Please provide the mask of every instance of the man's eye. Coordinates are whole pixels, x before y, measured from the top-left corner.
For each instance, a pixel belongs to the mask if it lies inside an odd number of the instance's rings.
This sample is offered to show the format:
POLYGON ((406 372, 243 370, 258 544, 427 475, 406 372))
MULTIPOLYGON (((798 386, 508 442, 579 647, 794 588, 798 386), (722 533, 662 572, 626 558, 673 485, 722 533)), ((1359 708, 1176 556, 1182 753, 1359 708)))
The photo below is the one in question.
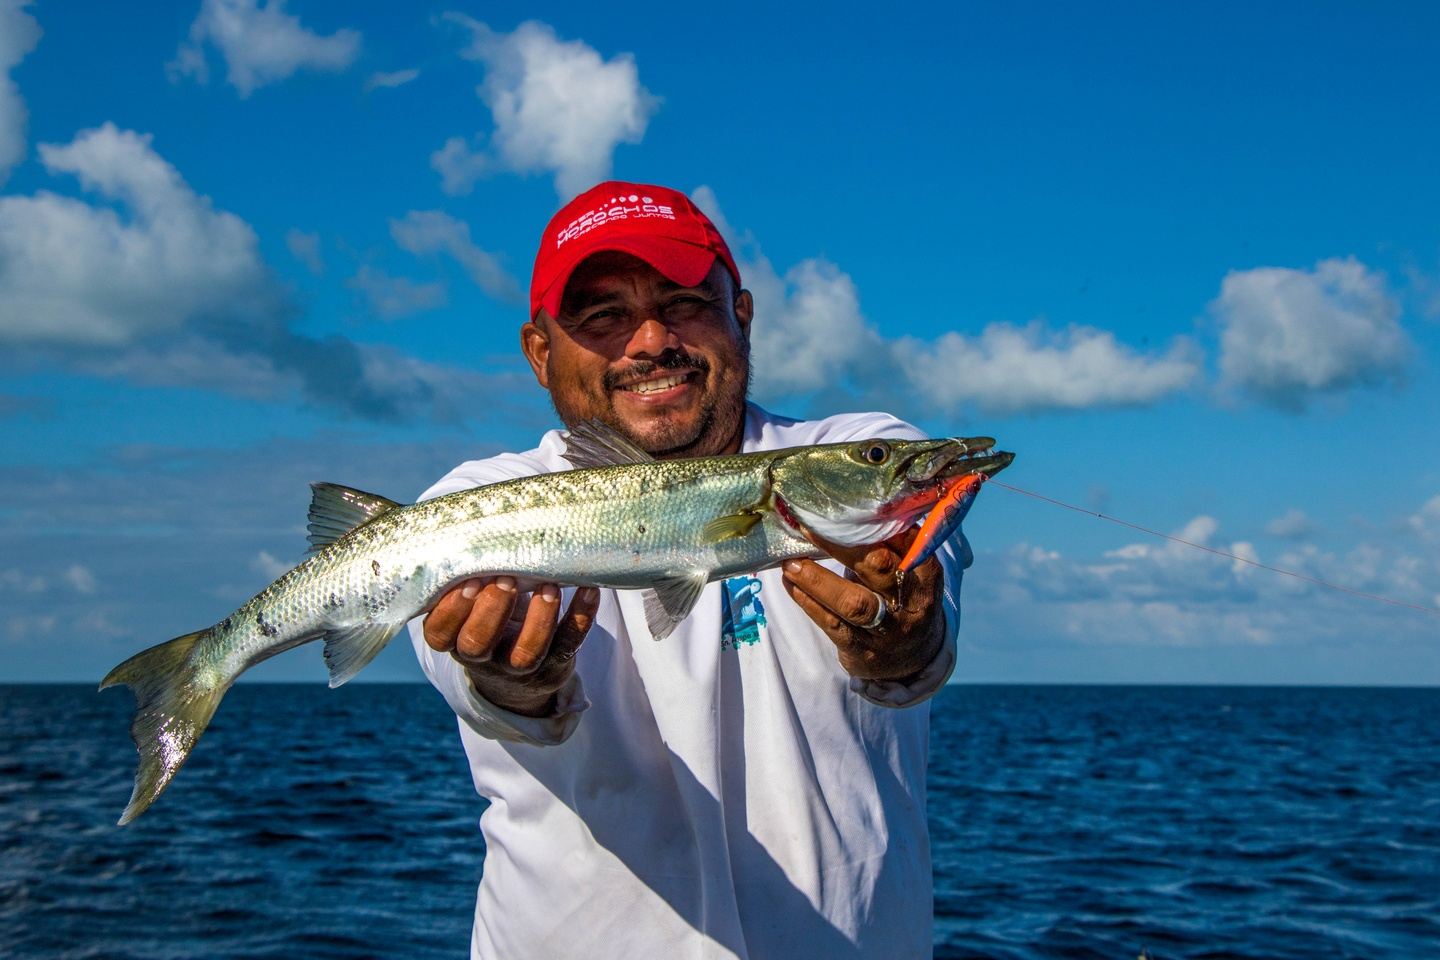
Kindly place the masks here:
POLYGON ((688 295, 674 298, 666 302, 666 312, 684 314, 704 309, 710 302, 700 296, 688 295))
POLYGON ((607 328, 617 322, 621 316, 619 311, 612 309, 603 309, 584 315, 580 321, 580 326, 587 330, 595 330, 607 328))

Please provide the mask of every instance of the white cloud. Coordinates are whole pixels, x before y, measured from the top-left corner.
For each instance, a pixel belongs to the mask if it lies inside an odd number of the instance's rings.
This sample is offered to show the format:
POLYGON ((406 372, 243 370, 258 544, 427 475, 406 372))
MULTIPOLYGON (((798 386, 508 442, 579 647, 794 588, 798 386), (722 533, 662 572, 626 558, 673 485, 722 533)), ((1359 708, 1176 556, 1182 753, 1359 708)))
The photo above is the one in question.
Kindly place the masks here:
POLYGON ((496 393, 525 386, 511 377, 428 363, 383 345, 359 344, 338 336, 310 338, 278 324, 244 328, 209 330, 176 338, 148 342, 117 353, 89 354, 69 359, 70 366, 82 372, 147 385, 197 387, 261 401, 287 401, 297 396, 305 405, 332 410, 364 420, 397 422, 419 420, 455 422, 494 400, 496 393))
POLYGON ((1382 382, 1399 376, 1410 355, 1410 343, 1398 322, 1399 306, 1387 291, 1383 277, 1353 258, 1320 260, 1313 269, 1259 268, 1227 274, 1212 308, 1221 326, 1221 385, 1241 388, 1283 409, 1300 410, 1311 394, 1382 382))
POLYGON ((313 274, 318 276, 324 272, 324 263, 321 251, 319 233, 308 233, 292 227, 285 235, 285 241, 288 251, 313 274))
POLYGON ((761 398, 780 397, 830 388, 844 380, 862 359, 874 360, 888 349, 879 335, 864 319, 853 278, 824 258, 807 258, 780 275, 749 232, 739 234, 729 223, 712 188, 703 185, 692 191, 692 199, 712 220, 731 247, 745 287, 752 292, 756 309, 751 334, 754 389, 761 398))
MULTIPOLYGON (((0 569, 0 590, 24 594, 41 594, 50 590, 59 584, 51 578, 16 568, 0 569)), ((80 594, 94 594, 96 587, 96 581, 94 575, 86 566, 73 563, 59 574, 59 578, 80 594)))
POLYGON ((431 155, 430 162, 433 169, 442 176, 442 191, 451 195, 461 195, 471 192, 476 181, 490 174, 495 168, 495 164, 483 150, 472 149, 464 137, 455 136, 447 139, 443 146, 431 155))
POLYGON ((932 342, 906 336, 895 344, 900 369, 929 400, 952 411, 971 405, 996 413, 1009 413, 1148 405, 1190 386, 1200 374, 1199 350, 1185 337, 1176 338, 1164 355, 1143 355, 1119 343, 1112 333, 1079 325, 1057 331, 1037 322, 1022 326, 999 323, 987 325, 977 338, 949 331, 932 342))
POLYGON ((41 144, 39 154, 48 172, 74 175, 85 188, 119 204, 131 215, 125 219, 115 210, 42 191, 32 196, 0 196, 0 343, 111 346, 127 344, 147 334, 177 330, 191 317, 241 311, 274 309, 278 293, 260 260, 255 232, 234 214, 215 210, 210 200, 193 192, 176 170, 151 148, 151 138, 108 125, 82 132, 67 146, 41 144))
POLYGON ((26 593, 37 593, 44 592, 48 587, 48 582, 44 577, 16 568, 8 568, 0 571, 0 587, 9 592, 26 593))
POLYGON ((853 279, 833 263, 819 258, 806 259, 780 276, 749 234, 737 234, 727 221, 712 189, 702 185, 692 193, 696 204, 710 216, 737 254, 743 282, 754 294, 756 309, 752 332, 755 391, 762 399, 836 390, 871 403, 903 407, 918 395, 929 411, 957 412, 971 406, 998 413, 1151 404, 1193 384, 1200 374, 1199 349, 1187 338, 1176 338, 1164 354, 1144 356, 1122 345, 1108 332, 1080 326, 1055 331, 1035 322, 1025 327, 992 323, 977 338, 952 332, 930 341, 909 337, 887 340, 865 319, 853 279), (895 385, 904 383, 904 397, 895 385))
POLYGON ((1253 565, 1259 562, 1355 590, 1391 597, 1405 603, 1430 604, 1440 589, 1440 565, 1415 549, 1416 542, 1356 543, 1339 553, 1308 543, 1264 559, 1252 543, 1216 541, 1220 526, 1213 517, 1198 516, 1173 535, 1243 559, 1228 559, 1172 541, 1148 540, 1133 542, 1089 556, 1068 554, 1023 542, 999 554, 981 555, 971 576, 987 576, 986 596, 1018 612, 1036 636, 1060 636, 1082 644, 1150 646, 1301 645, 1324 641, 1354 642, 1353 624, 1391 615, 1399 632, 1415 631, 1414 615, 1253 565))
POLYGON ((367 91, 395 88, 409 83, 420 76, 420 71, 417 67, 389 72, 374 72, 366 81, 364 86, 367 91))
POLYGON ((355 30, 343 29, 322 37, 303 26, 297 17, 284 12, 284 0, 271 0, 261 7, 259 0, 204 0, 187 37, 166 69, 173 80, 188 75, 205 84, 209 75, 205 44, 212 44, 226 61, 228 80, 243 99, 260 86, 283 80, 301 69, 334 72, 345 70, 358 56, 362 37, 355 30))
POLYGON ((257 401, 267 400, 304 390, 303 378, 294 372, 281 369, 264 350, 236 348, 206 332, 187 332, 150 338, 121 350, 75 351, 67 356, 68 365, 85 374, 110 379, 117 379, 144 386, 197 386, 257 401))
POLYGON ((141 383, 194 387, 268 400, 302 397, 305 403, 372 420, 453 419, 467 407, 463 400, 485 390, 484 377, 426 364, 388 348, 357 344, 341 336, 311 337, 292 329, 297 310, 259 255, 257 238, 247 223, 197 194, 152 147, 150 138, 109 125, 80 133, 68 146, 40 145, 40 159, 51 173, 71 175, 112 205, 104 206, 50 193, 0 197, 0 349, 75 371, 141 383))
POLYGON ((809 258, 788 269, 782 279, 762 255, 747 262, 741 272, 757 306, 752 331, 752 355, 757 388, 762 394, 793 394, 825 389, 844 379, 863 359, 876 357, 876 348, 884 348, 880 337, 866 322, 861 311, 858 292, 851 277, 828 260, 809 258))
POLYGON ((93 573, 85 566, 78 564, 73 564, 64 571, 63 577, 71 587, 81 594, 93 594, 96 589, 96 581, 93 573))
POLYGON ((272 581, 289 571, 294 564, 288 564, 278 559, 268 551, 262 550, 251 559, 251 569, 272 581))
POLYGON ((0 184, 4 183, 11 169, 23 159, 26 153, 26 134, 28 111, 17 86, 9 74, 35 47, 42 34, 36 20, 25 10, 30 4, 29 0, 0 0, 0 184))
POLYGON ((12 639, 19 639, 26 638, 36 635, 49 635, 54 633, 59 618, 52 614, 10 617, 6 621, 6 633, 12 639))
POLYGON ((348 281, 347 285, 363 294, 371 310, 382 319, 393 319, 445 305, 447 299, 444 282, 418 283, 402 277, 393 277, 368 265, 362 265, 356 275, 348 281))
POLYGON ((1265 527, 1265 532, 1270 536, 1282 539, 1302 539, 1313 533, 1314 525, 1306 513, 1296 508, 1292 508, 1281 515, 1271 520, 1265 527))
POLYGON ((582 41, 561 41, 551 26, 533 20, 522 24, 511 34, 500 33, 464 14, 448 13, 444 19, 466 27, 472 40, 461 56, 484 64, 485 77, 477 92, 492 115, 493 127, 488 141, 453 136, 431 158, 432 166, 442 175, 443 189, 452 194, 468 192, 476 180, 493 172, 553 173, 557 192, 564 200, 609 177, 614 150, 621 143, 639 143, 660 101, 641 85, 633 55, 622 53, 608 60, 582 41))
POLYGON ((519 284, 504 268, 495 255, 480 248, 472 241, 469 225, 439 211, 409 211, 403 219, 390 221, 390 231, 397 244, 410 253, 417 255, 444 253, 456 260, 479 287, 489 295, 499 300, 512 303, 520 300, 519 284))
POLYGON ((1403 272, 1406 280, 1408 299, 1418 314, 1426 320, 1432 322, 1440 321, 1440 274, 1433 270, 1426 270, 1415 263, 1405 265, 1403 272))
POLYGON ((1406 520, 1411 529, 1425 539, 1432 542, 1440 542, 1440 493, 1430 499, 1418 510, 1406 520))

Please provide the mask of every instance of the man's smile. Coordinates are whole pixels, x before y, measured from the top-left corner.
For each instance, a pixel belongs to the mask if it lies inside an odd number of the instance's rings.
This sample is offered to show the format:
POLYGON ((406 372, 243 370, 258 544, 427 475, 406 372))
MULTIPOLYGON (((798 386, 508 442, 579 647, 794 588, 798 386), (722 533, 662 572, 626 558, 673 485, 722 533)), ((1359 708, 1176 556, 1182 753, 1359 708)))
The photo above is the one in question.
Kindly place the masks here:
POLYGON ((637 396, 654 397, 661 394, 670 395, 679 392, 680 388, 687 386, 699 377, 699 371, 693 370, 683 371, 665 370, 654 373, 642 378, 617 385, 616 390, 637 396))

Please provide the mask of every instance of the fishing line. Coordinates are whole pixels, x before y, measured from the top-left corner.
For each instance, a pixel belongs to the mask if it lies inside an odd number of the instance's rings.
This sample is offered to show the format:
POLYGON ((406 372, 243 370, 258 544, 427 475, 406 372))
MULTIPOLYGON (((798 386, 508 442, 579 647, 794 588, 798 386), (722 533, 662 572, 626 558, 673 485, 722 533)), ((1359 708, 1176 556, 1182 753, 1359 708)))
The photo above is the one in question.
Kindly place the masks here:
POLYGON ((1067 503, 990 478, 986 485, 993 485, 1080 513, 1095 517, 1159 538, 1184 545, 1244 564, 1287 576, 1350 595, 1439 616, 1440 609, 1412 603, 1381 595, 1365 592, 1311 576, 1266 564, 1192 541, 1145 527, 1131 522, 1067 503))

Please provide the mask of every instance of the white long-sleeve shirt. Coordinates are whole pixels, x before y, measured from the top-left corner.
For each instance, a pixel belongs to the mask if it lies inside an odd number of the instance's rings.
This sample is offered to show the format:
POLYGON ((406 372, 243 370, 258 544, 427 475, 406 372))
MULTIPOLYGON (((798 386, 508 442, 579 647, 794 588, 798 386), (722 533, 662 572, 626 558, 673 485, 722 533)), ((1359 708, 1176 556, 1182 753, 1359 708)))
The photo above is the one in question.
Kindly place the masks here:
MULTIPOLYGON (((418 620, 410 628, 420 664, 455 712, 477 791, 491 802, 480 820, 486 851, 472 934, 472 958, 673 958, 927 957, 931 956, 932 882, 925 804, 929 698, 953 670, 961 574, 970 561, 968 545, 958 537, 938 553, 945 570, 946 647, 910 686, 852 680, 840 667, 833 644, 784 592, 778 568, 708 585, 690 616, 662 643, 650 640, 639 592, 606 590, 554 716, 533 719, 507 712, 478 697, 459 664, 425 645, 418 620)), ((743 452, 879 437, 918 438, 916 429, 884 414, 853 414, 797 423, 751 406, 747 410, 743 452)), ((462 464, 425 493, 424 498, 526 475, 566 469, 561 434, 552 430, 535 450, 462 464)))

